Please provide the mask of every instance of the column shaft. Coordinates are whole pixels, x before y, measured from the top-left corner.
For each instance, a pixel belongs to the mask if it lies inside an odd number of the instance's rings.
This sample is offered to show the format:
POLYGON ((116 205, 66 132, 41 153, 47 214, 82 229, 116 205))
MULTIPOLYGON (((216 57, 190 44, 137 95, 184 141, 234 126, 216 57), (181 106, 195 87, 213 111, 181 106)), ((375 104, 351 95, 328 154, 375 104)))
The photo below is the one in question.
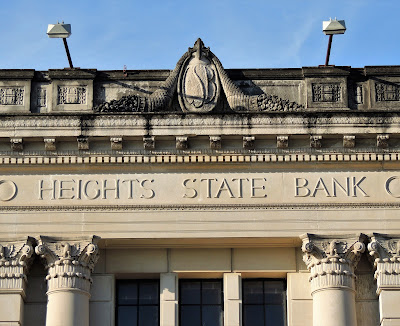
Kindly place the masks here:
POLYGON ((326 289, 324 290, 315 292, 313 295, 313 326, 357 326, 355 300, 355 294, 352 290, 336 289, 326 289))
POLYGON ((81 326, 89 326, 89 295, 80 291, 69 290, 64 290, 62 291, 55 291, 49 294, 48 295, 48 299, 46 319, 46 326, 64 326, 68 325, 81 326))

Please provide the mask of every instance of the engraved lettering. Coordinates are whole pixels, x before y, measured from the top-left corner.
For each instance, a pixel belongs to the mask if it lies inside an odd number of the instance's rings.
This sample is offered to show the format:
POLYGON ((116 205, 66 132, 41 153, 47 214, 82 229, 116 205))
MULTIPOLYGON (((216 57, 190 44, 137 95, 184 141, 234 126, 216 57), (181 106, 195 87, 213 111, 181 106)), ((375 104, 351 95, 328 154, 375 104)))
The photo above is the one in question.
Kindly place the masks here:
POLYGON ((238 181, 238 198, 243 198, 243 181, 249 181, 249 179, 247 178, 233 178, 232 181, 238 181))
POLYGON ((134 188, 133 184, 136 182, 139 182, 139 180, 135 179, 132 179, 128 180, 123 180, 122 183, 129 183, 129 194, 128 199, 133 199, 134 192, 134 188))
POLYGON ((43 200, 43 193, 49 191, 51 195, 50 200, 54 200, 55 199, 56 191, 55 189, 57 180, 55 180, 49 181, 53 184, 44 189, 45 185, 44 184, 44 180, 40 180, 39 183, 39 195, 38 199, 41 200, 43 200))
POLYGON ((183 181, 183 185, 186 190, 188 190, 183 194, 183 198, 196 198, 198 193, 196 189, 191 187, 188 187, 187 183, 190 182, 194 183, 195 181, 196 183, 196 179, 186 179, 183 181), (187 191, 192 192, 188 194, 189 193, 187 191))
POLYGON ((111 183, 111 180, 109 180, 105 179, 104 181, 103 179, 103 194, 102 199, 107 199, 107 191, 113 191, 114 193, 114 199, 119 199, 119 179, 115 179, 113 180, 115 184, 114 183, 114 187, 107 187, 107 182, 110 181, 111 183))
POLYGON ((211 179, 200 179, 201 182, 206 181, 207 181, 207 198, 211 198, 212 197, 211 192, 211 186, 212 186, 211 182, 213 181, 217 181, 217 179, 209 178, 211 179))
POLYGON ((227 191, 230 197, 231 198, 235 198, 229 185, 225 178, 224 178, 221 183, 218 191, 215 197, 215 198, 219 198, 221 194, 223 191, 227 191))
POLYGON ((82 188, 82 180, 78 180, 77 189, 77 199, 81 200, 82 188))
POLYGON ((256 195, 256 190, 266 190, 265 185, 257 186, 255 185, 256 181, 265 181, 266 183, 267 179, 265 178, 251 178, 251 198, 263 198, 267 197, 267 195, 264 191, 262 194, 256 195))
POLYGON ((369 196, 360 186, 361 182, 363 182, 366 178, 367 177, 362 177, 357 183, 356 177, 354 177, 352 178, 353 184, 352 182, 353 190, 353 197, 357 197, 357 189, 361 192, 364 197, 369 197, 369 196))
POLYGON ((385 189, 387 193, 395 198, 400 198, 400 191, 398 191, 400 184, 399 185, 399 180, 400 180, 398 176, 395 176, 388 178, 385 184, 385 189))
POLYGON ((308 180, 304 178, 295 178, 295 197, 307 197, 309 196, 311 192, 309 188, 307 188, 308 184, 308 180), (301 194, 300 194, 300 189, 302 189, 306 192, 301 194))
POLYGON ((9 180, 0 180, 0 201, 9 201, 15 198, 17 194, 18 190, 17 186, 13 181, 9 180))
POLYGON ((58 193, 59 195, 57 199, 74 199, 75 197, 76 196, 72 193, 70 193, 68 195, 69 190, 70 192, 74 192, 75 190, 74 186, 72 186, 75 184, 75 180, 60 180, 59 183, 59 191, 58 193), (72 183, 73 185, 70 185, 68 188, 68 183, 72 183))
POLYGON ((318 191, 323 190, 325 193, 326 197, 331 197, 327 188, 322 178, 319 178, 317 182, 312 195, 310 196, 314 198, 317 192, 318 191))
POLYGON ((142 179, 144 180, 140 181, 140 187, 148 193, 144 194, 142 193, 140 196, 140 198, 150 199, 154 197, 155 195, 155 193, 153 189, 149 188, 146 187, 145 183, 148 182, 153 183, 154 181, 154 179, 148 180, 150 179, 142 179))
POLYGON ((83 189, 84 194, 87 199, 94 200, 98 198, 100 196, 101 192, 99 187, 91 187, 92 189, 90 190, 89 188, 91 183, 93 183, 98 186, 99 184, 100 183, 96 180, 89 180, 84 183, 83 189), (93 195, 90 195, 91 194, 93 195))
POLYGON ((332 180, 332 187, 333 197, 337 197, 337 190, 336 192, 337 186, 348 196, 350 196, 350 179, 348 176, 346 179, 346 187, 343 187, 334 177, 332 180))

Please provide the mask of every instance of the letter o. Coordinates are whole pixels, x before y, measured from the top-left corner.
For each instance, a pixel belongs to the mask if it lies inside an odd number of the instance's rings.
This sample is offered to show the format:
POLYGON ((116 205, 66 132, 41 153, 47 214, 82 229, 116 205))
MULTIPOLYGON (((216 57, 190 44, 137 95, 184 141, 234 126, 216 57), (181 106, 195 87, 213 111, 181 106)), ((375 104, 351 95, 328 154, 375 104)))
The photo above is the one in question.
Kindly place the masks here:
POLYGON ((396 195, 396 194, 393 193, 390 189, 390 183, 395 180, 399 180, 400 178, 396 176, 392 176, 394 177, 390 177, 386 182, 385 185, 385 189, 387 193, 396 198, 400 198, 400 193, 396 195))
POLYGON ((0 201, 9 201, 13 199, 14 199, 17 194, 17 188, 16 184, 12 181, 8 180, 0 180, 0 201))

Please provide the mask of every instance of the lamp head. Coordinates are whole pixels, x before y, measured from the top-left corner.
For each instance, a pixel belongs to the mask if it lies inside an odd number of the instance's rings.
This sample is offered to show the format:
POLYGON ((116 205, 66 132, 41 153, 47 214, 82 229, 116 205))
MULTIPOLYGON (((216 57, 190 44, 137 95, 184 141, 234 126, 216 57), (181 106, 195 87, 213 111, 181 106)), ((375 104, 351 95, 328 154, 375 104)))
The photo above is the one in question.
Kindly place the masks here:
POLYGON ((71 25, 69 24, 64 24, 64 22, 60 23, 54 24, 50 24, 48 25, 47 34, 49 37, 50 38, 68 38, 71 34, 71 25))
POLYGON ((346 30, 345 21, 343 20, 338 20, 335 18, 334 20, 330 19, 329 21, 323 21, 323 31, 325 34, 325 35, 344 34, 346 30))

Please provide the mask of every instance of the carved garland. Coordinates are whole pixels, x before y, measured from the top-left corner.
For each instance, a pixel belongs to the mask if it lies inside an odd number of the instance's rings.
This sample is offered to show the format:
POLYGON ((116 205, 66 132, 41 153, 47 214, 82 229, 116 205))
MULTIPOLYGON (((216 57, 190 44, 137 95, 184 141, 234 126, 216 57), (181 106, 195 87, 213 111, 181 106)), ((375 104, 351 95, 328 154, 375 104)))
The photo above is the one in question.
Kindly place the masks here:
POLYGON ((192 48, 189 48, 187 52, 181 57, 176 66, 162 86, 149 96, 130 95, 122 97, 121 99, 103 103, 94 108, 95 111, 102 112, 148 112, 167 111, 170 105, 178 84, 179 102, 183 111, 196 113, 203 112, 208 112, 214 109, 218 101, 219 95, 219 89, 221 85, 225 93, 230 109, 237 112, 266 111, 297 111, 303 109, 305 106, 268 94, 252 95, 247 95, 230 79, 218 58, 209 49, 205 47, 201 39, 198 39, 192 48))

